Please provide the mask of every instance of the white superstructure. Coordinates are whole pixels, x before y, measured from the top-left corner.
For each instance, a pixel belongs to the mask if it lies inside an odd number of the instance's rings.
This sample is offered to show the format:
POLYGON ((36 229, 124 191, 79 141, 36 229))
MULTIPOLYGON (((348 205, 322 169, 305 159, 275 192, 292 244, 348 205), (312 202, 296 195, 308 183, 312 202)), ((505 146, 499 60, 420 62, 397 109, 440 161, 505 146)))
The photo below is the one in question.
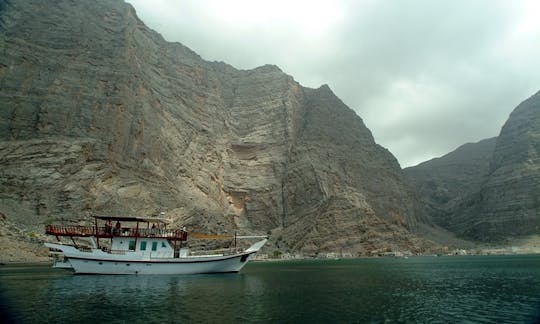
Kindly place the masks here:
POLYGON ((63 256, 55 263, 55 267, 66 268, 72 268, 75 273, 84 274, 186 274, 234 272, 240 271, 252 255, 258 251, 267 242, 266 238, 254 244, 244 251, 226 254, 196 255, 190 255, 188 248, 184 246, 187 239, 187 231, 183 230, 173 230, 167 229, 162 220, 131 217, 127 218, 100 216, 95 216, 96 224, 93 228, 80 226, 62 226, 46 225, 46 233, 54 236, 86 237, 91 239, 92 247, 79 247, 74 244, 50 243, 44 243, 53 253, 63 256), (135 227, 123 227, 120 222, 124 223, 128 222, 135 223, 135 227), (102 227, 98 226, 98 220, 108 222, 102 227), (112 226, 114 220, 117 225, 112 226))

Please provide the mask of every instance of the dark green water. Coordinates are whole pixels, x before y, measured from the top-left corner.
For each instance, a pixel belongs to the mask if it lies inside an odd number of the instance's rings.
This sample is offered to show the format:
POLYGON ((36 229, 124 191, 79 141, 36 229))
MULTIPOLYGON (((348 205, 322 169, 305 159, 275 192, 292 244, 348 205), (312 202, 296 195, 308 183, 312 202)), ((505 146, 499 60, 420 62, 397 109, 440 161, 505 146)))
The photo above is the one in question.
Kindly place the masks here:
POLYGON ((274 323, 354 323, 358 322, 489 323, 538 323, 540 319, 540 256, 478 256, 474 257, 421 257, 405 259, 386 258, 353 260, 251 263, 239 274, 182 276, 75 276, 67 272, 42 266, 0 266, 0 302, 3 322, 30 323, 172 322, 231 323, 263 322, 274 323))

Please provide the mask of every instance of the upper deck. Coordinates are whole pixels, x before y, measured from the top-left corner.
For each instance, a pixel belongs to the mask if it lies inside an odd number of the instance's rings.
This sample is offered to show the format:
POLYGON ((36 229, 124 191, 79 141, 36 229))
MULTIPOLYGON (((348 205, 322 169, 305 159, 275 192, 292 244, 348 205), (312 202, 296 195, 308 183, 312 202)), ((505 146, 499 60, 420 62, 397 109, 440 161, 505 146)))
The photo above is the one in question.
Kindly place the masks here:
POLYGON ((174 240, 183 241, 187 240, 187 232, 180 230, 176 230, 157 228, 124 227, 122 226, 117 227, 109 226, 98 226, 50 225, 45 225, 45 233, 51 235, 57 236, 84 237, 109 238, 118 237, 158 238, 162 238, 170 240, 174 240))

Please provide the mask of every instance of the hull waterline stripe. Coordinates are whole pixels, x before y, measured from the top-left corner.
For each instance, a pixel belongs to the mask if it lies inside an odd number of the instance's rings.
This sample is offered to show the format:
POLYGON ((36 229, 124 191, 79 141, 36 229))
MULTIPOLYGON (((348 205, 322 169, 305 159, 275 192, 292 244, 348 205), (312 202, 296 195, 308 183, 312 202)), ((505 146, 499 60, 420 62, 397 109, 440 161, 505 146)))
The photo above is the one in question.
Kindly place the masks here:
MULTIPOLYGON (((152 275, 161 275, 159 274, 146 274, 134 273, 136 274, 130 273, 110 273, 82 272, 74 272, 73 275, 89 276, 102 275, 116 275, 120 276, 124 275, 128 276, 135 275, 145 275, 143 276, 152 275)), ((181 274, 183 273, 175 274, 163 274, 166 275, 190 275, 188 276, 195 275, 217 274, 231 274, 240 272, 240 270, 238 271, 217 271, 205 272, 197 273, 181 274)))
POLYGON ((244 256, 248 256, 257 252, 250 252, 248 253, 235 255, 218 259, 208 260, 178 260, 168 261, 146 260, 116 260, 106 259, 90 258, 74 256, 65 256, 69 259, 74 259, 92 261, 110 262, 123 263, 139 263, 162 264, 175 264, 196 263, 219 262, 236 258, 241 258, 244 256))

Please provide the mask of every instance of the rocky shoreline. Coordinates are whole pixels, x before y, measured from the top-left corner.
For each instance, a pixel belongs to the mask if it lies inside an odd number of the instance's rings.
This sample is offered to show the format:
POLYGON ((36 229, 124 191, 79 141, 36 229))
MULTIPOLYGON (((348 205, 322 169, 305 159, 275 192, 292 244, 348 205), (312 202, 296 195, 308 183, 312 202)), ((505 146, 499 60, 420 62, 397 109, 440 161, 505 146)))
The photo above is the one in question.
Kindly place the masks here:
MULTIPOLYGON (((257 254, 253 260, 259 262, 291 261, 300 260, 324 260, 347 259, 389 257, 415 257, 438 256, 462 256, 466 255, 473 256, 498 255, 521 255, 540 254, 540 236, 534 235, 527 237, 510 241, 505 245, 479 245, 475 247, 464 249, 443 247, 436 250, 427 251, 420 253, 412 253, 409 251, 375 251, 370 255, 355 255, 345 252, 326 252, 320 253, 316 256, 308 256, 298 253, 280 253, 277 255, 268 249, 257 254)), ((0 265, 33 264, 52 264, 52 260, 48 255, 48 249, 43 246, 43 241, 36 240, 28 242, 4 236, 3 234, 0 238, 0 245, 2 248, 0 251, 0 265)))

